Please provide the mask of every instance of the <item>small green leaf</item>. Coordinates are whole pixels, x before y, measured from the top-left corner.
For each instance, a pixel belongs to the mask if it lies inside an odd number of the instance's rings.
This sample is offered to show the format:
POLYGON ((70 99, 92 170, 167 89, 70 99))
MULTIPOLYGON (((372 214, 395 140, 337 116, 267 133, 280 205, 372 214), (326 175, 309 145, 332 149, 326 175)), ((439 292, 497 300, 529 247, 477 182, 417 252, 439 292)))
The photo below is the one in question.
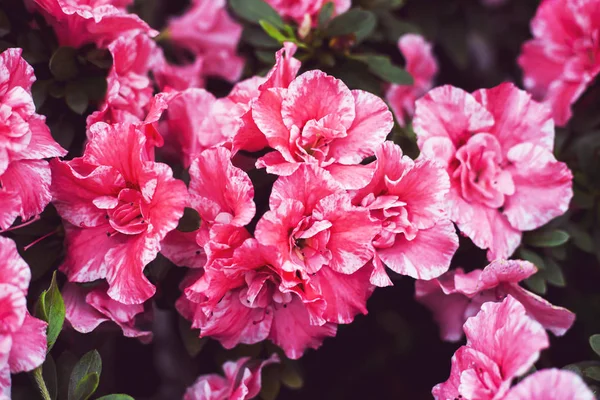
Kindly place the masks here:
POLYGON ((334 18, 328 25, 325 33, 327 37, 344 36, 344 35, 355 34, 367 28, 373 24, 373 20, 376 20, 375 16, 371 12, 359 9, 351 9, 351 10, 334 18))
POLYGON ((556 247, 561 245, 565 243, 569 240, 569 234, 562 230, 554 230, 552 231, 543 231, 533 232, 526 234, 524 239, 525 243, 535 247, 556 247))
POLYGON ((49 87, 52 81, 53 80, 38 80, 32 84, 32 97, 37 110, 39 111, 45 102, 49 94, 49 87))
POLYGON ((50 70, 55 78, 60 81, 67 81, 73 79, 78 75, 79 69, 77 58, 77 50, 71 47, 64 46, 58 48, 51 57, 49 65, 50 70))
POLYGON ((268 4, 262 0, 229 0, 229 4, 236 15, 250 22, 259 23, 260 20, 265 20, 280 29, 284 29, 285 24, 277 12, 268 4))
POLYGON ((594 245, 593 240, 590 234, 581 228, 573 224, 570 225, 568 230, 572 240, 572 243, 581 250, 585 252, 592 253, 594 252, 594 245))
POLYGON ((280 376, 281 382, 288 388, 296 390, 302 388, 304 384, 304 381, 297 362, 290 360, 291 361, 285 362, 280 376))
POLYGON ((600 381, 600 366, 590 366, 592 367, 584 368, 583 372, 585 376, 592 379, 596 381, 600 381))
POLYGON ((47 334, 47 352, 49 353, 62 329, 65 317, 65 307, 63 299, 56 282, 56 272, 54 272, 50 286, 47 290, 42 292, 39 298, 37 306, 36 315, 41 319, 48 323, 47 334))
POLYGON ((112 394, 104 396, 103 396, 97 399, 98 400, 135 400, 134 398, 128 395, 124 394, 112 394))
POLYGON ((188 353, 192 357, 196 357, 201 351, 207 342, 208 337, 199 338, 200 331, 197 329, 191 329, 190 322, 181 317, 179 319, 179 328, 180 336, 185 347, 188 353))
POLYGON ((562 271, 561 266, 555 261, 551 258, 545 258, 545 264, 546 268, 543 274, 547 282, 557 287, 565 287, 566 283, 562 271))
POLYGON ((89 104, 89 99, 84 87, 80 85, 75 82, 69 82, 66 87, 65 94, 65 101, 66 103, 72 111, 82 116, 87 109, 89 104))
POLYGON ((102 368, 102 363, 100 355, 96 350, 92 350, 84 355, 77 363, 74 367, 69 380, 69 391, 68 400, 79 400, 83 398, 87 399, 96 390, 99 380, 102 368), (86 395, 87 393, 88 397, 80 397, 86 395), (92 388, 94 389, 90 392, 89 392, 92 388))
POLYGON ((279 49, 282 45, 276 40, 271 37, 262 29, 253 25, 249 25, 244 28, 242 38, 246 43, 248 43, 254 47, 260 48, 275 49, 279 49))
POLYGON ((411 75, 405 70, 392 64, 389 58, 385 56, 375 55, 362 55, 358 56, 352 57, 368 65, 370 71, 375 75, 386 82, 402 85, 412 85, 414 81, 411 75))
POLYGON ((198 213, 195 209, 186 207, 183 215, 180 219, 178 224, 177 229, 182 232, 191 232, 197 230, 200 226, 201 219, 198 213))
POLYGON ((319 13, 318 18, 318 28, 321 29, 325 29, 327 26, 332 17, 335 10, 335 6, 333 2, 330 1, 325 4, 322 7, 319 13))
POLYGON ((523 247, 522 246, 519 250, 519 258, 530 262, 534 264, 537 268, 542 270, 546 268, 543 258, 533 251, 523 247))
POLYGON ((260 25, 267 34, 274 39, 281 43, 287 40, 287 39, 276 27, 265 20, 260 20, 259 23, 260 25))
POLYGON ((281 385, 279 367, 278 365, 272 365, 265 368, 262 374, 262 382, 261 386, 260 397, 264 400, 275 400, 278 396, 280 391, 281 385))
POLYGON ((371 35, 377 26, 377 18, 373 13, 369 13, 369 17, 362 23, 360 29, 354 32, 356 39, 357 43, 361 42, 371 35))
POLYGON ((78 382, 75 388, 72 400, 86 400, 90 398, 94 393, 97 389, 99 382, 99 374, 94 372, 86 375, 78 382))
POLYGON ((589 342, 592 349, 596 354, 600 356, 600 334, 595 334, 591 336, 590 335, 589 342))
POLYGON ((525 280, 525 285, 528 287, 533 291, 538 294, 542 295, 546 293, 547 289, 546 282, 540 274, 541 273, 536 273, 536 274, 532 276, 525 280))

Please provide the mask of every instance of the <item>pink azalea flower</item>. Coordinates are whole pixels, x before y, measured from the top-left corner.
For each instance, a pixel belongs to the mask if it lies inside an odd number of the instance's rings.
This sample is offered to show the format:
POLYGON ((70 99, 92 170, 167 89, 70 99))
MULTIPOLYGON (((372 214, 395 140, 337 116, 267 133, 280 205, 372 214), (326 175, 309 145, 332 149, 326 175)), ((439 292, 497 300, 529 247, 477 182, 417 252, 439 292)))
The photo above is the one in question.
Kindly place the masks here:
POLYGON ((540 5, 531 23, 531 28, 534 38, 524 44, 518 62, 524 72, 524 85, 538 100, 542 100, 550 105, 555 122, 560 126, 566 125, 572 115, 571 107, 594 81, 600 70, 600 0, 581 1, 577 0, 544 0, 540 5))
POLYGON ((44 362, 47 348, 46 335, 47 323, 31 316, 27 308, 26 296, 31 278, 31 273, 28 266, 18 253, 15 243, 8 238, 0 237, 0 314, 3 318, 0 322, 0 398, 11 398, 11 379, 10 374, 33 370, 44 362))
POLYGON ((339 273, 350 275, 357 271, 373 258, 374 252, 372 241, 381 229, 381 224, 371 219, 367 208, 352 205, 350 197, 328 172, 318 167, 310 165, 302 165, 289 177, 281 177, 274 183, 269 203, 271 210, 266 212, 256 226, 255 234, 257 239, 261 244, 275 247, 282 254, 284 271, 299 271, 304 276, 319 272, 323 267, 339 273))
MULTIPOLYGON (((301 25, 307 16, 308 16, 315 26, 320 9, 330 0, 266 0, 283 18, 290 19, 301 25)), ((334 15, 339 15, 349 10, 351 6, 351 0, 332 0, 334 7, 334 15)))
POLYGON ((443 164, 447 170, 451 181, 448 210, 451 220, 455 222, 462 233, 469 237, 479 248, 488 249, 487 256, 490 261, 499 258, 508 258, 518 246, 521 240, 521 232, 538 228, 567 210, 572 194, 572 175, 566 164, 557 161, 552 153, 554 134, 552 119, 546 107, 531 100, 527 93, 517 89, 514 85, 506 83, 491 89, 483 89, 471 94, 451 86, 435 88, 417 102, 414 126, 422 156, 434 159, 443 164))
POLYGON ((107 77, 107 91, 105 99, 99 110, 90 115, 87 120, 88 127, 97 122, 105 122, 110 124, 122 122, 140 122, 145 116, 153 94, 153 88, 148 73, 157 60, 157 47, 154 41, 145 34, 141 33, 136 35, 126 35, 120 37, 107 46, 112 55, 113 64, 107 77))
POLYGON ((261 389, 261 378, 262 368, 270 364, 279 363, 279 357, 274 353, 269 359, 259 362, 246 357, 241 358, 236 361, 228 361, 223 366, 225 376, 214 374, 200 376, 193 385, 186 392, 184 396, 184 400, 242 400, 251 399, 257 396, 261 389))
POLYGON ((449 380, 433 387, 432 394, 436 400, 443 400, 459 398, 484 400, 503 399, 514 378, 522 375, 530 369, 538 358, 541 351, 549 346, 548 337, 540 324, 527 316, 524 307, 510 295, 500 303, 489 302, 484 304, 476 316, 468 319, 464 326, 464 330, 467 337, 467 344, 459 348, 452 358, 452 364, 449 380))
POLYGON ((104 123, 96 123, 90 129, 89 139, 82 157, 67 161, 52 160, 52 167, 54 204, 64 221, 67 252, 65 260, 60 268, 67 276, 70 282, 90 282, 100 279, 106 279, 109 285, 108 294, 112 299, 124 304, 140 304, 152 296, 156 289, 143 274, 144 267, 155 258, 160 249, 160 241, 177 226, 187 200, 187 191, 184 183, 173 178, 171 169, 167 165, 151 161, 146 148, 146 136, 136 125, 126 124, 109 125, 104 123))
POLYGON ((89 333, 95 329, 104 322, 112 321, 122 329, 124 336, 129 337, 137 337, 143 342, 148 343, 152 338, 152 332, 143 330, 136 327, 135 321, 136 317, 144 312, 144 305, 140 304, 136 304, 126 305, 112 299, 106 294, 107 286, 103 284, 90 289, 84 288, 76 284, 68 283, 63 288, 62 293, 66 309, 66 318, 74 329, 81 333, 89 333))
POLYGON ((392 284, 380 263, 382 261, 395 272, 418 279, 431 279, 439 276, 448 270, 452 258, 458 247, 458 238, 454 226, 444 214, 445 199, 450 186, 448 177, 444 169, 430 160, 422 159, 415 162, 407 156, 403 156, 401 148, 391 142, 385 142, 375 152, 377 159, 374 173, 369 184, 354 193, 354 204, 360 205, 370 210, 371 217, 382 222, 382 228, 373 242, 376 252, 374 264, 375 268, 370 282, 383 287, 392 284))
POLYGON ((510 390, 504 398, 504 400, 545 400, 550 399, 573 400, 595 400, 595 396, 578 375, 570 371, 554 369, 545 369, 536 372, 526 378, 510 390))
POLYGON ((194 232, 184 232, 174 231, 168 234, 163 243, 164 247, 161 252, 175 264, 195 268, 204 266, 207 253, 211 264, 215 259, 226 258, 232 254, 231 248, 235 248, 250 236, 243 227, 249 223, 255 215, 256 207, 253 200, 254 190, 251 180, 246 173, 232 164, 230 151, 222 147, 206 150, 195 159, 190 168, 189 201, 188 206, 195 209, 201 218, 201 228, 194 232))
POLYGON ((35 80, 33 69, 21 56, 22 49, 8 49, 0 54, 0 229, 8 229, 17 217, 26 220, 42 212, 51 199, 50 188, 50 168, 44 158, 64 156, 67 152, 55 142, 45 122, 45 117, 36 114, 30 88, 35 80))
POLYGON ((182 91, 189 88, 198 88, 204 86, 203 74, 204 64, 204 59, 198 56, 193 63, 182 65, 177 65, 168 63, 161 48, 157 48, 156 55, 156 59, 152 71, 156 84, 161 91, 173 90, 182 91))
POLYGON ((34 0, 47 22, 53 27, 61 46, 69 46, 77 48, 89 43, 95 43, 97 47, 102 48, 121 36, 134 31, 140 31, 154 36, 159 33, 152 29, 141 19, 137 15, 128 13, 124 8, 131 1, 108 0, 34 0))
POLYGON ((561 307, 554 306, 542 298, 522 288, 518 283, 536 273, 537 269, 531 262, 516 260, 496 260, 482 270, 475 270, 466 274, 460 269, 452 270, 438 279, 416 282, 416 299, 426 305, 433 313, 436 320, 440 326, 442 340, 457 341, 462 338, 462 324, 470 317, 478 313, 483 303, 491 301, 500 301, 509 295, 521 303, 530 317, 536 320, 547 329, 558 335, 563 335, 572 326, 576 316, 571 312, 561 307))
POLYGON ((415 101, 426 93, 432 88, 434 79, 438 71, 437 61, 432 52, 432 44, 428 42, 421 36, 417 34, 406 34, 399 38, 398 45, 399 49, 406 61, 406 70, 410 73, 414 80, 414 85, 401 85, 391 84, 386 93, 386 98, 392 109, 400 126, 405 126, 410 118, 414 115, 415 109, 415 101))
POLYGON ((363 166, 357 165, 366 157, 373 155, 375 149, 383 142, 393 126, 393 117, 386 104, 379 98, 367 92, 358 90, 350 91, 343 82, 320 71, 309 71, 294 79, 287 88, 273 88, 263 91, 252 105, 252 118, 259 130, 266 136, 268 145, 276 150, 260 158, 256 164, 258 168, 266 167, 269 173, 289 177, 300 165, 305 163, 318 165, 326 169, 348 189, 357 189, 365 185, 369 178, 363 166))
POLYGON ((193 0, 191 8, 184 14, 169 21, 168 30, 169 38, 177 45, 190 51, 198 57, 202 57, 204 61, 204 74, 220 76, 232 82, 239 80, 244 66, 244 59, 237 55, 237 47, 243 28, 228 15, 225 0, 193 0))

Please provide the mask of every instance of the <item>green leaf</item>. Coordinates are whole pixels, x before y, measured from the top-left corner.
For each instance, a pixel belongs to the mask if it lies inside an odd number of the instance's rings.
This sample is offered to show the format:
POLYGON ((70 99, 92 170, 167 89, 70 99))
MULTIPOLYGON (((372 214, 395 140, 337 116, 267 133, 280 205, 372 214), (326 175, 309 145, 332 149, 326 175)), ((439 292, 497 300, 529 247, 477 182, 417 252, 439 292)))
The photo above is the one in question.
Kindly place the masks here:
POLYGON ((47 352, 49 353, 55 342, 62 328, 65 317, 65 307, 63 299, 56 282, 56 272, 54 272, 52 278, 51 285, 47 290, 42 292, 39 298, 37 306, 36 315, 41 319, 48 323, 47 334, 47 352))
POLYGON ((318 18, 318 28, 321 29, 325 29, 327 26, 332 17, 335 10, 335 6, 333 2, 330 1, 325 4, 322 7, 319 13, 318 18))
POLYGON ((290 360, 285 362, 283 368, 280 373, 280 378, 282 383, 287 387, 295 390, 300 389, 304 386, 304 381, 297 362, 290 360))
POLYGON ((197 230, 200 226, 201 219, 198 213, 195 209, 186 207, 183 215, 180 219, 178 224, 177 229, 182 232, 191 232, 197 230))
POLYGON ((600 356, 600 334, 595 334, 591 336, 590 335, 589 342, 592 349, 596 354, 600 356))
POLYGON ((565 287, 566 283, 562 271, 561 266, 555 261, 551 258, 545 258, 545 264, 546 268, 543 274, 547 282, 557 287, 565 287))
POLYGON ((258 59, 265 64, 272 65, 275 63, 275 53, 271 51, 262 51, 259 50, 255 51, 255 54, 258 59))
POLYGON ((281 384, 279 372, 279 366, 275 365, 271 365, 266 367, 263 371, 262 376, 262 382, 261 386, 260 397, 264 400, 276 400, 280 392, 281 384))
POLYGON ((77 60, 77 49, 70 47, 64 46, 58 48, 53 54, 50 60, 49 67, 51 72, 56 79, 60 81, 67 81, 77 77, 79 70, 79 66, 77 60))
POLYGON ((254 47, 261 48, 275 49, 279 49, 282 45, 276 40, 271 37, 262 29, 253 25, 249 25, 244 28, 242 38, 246 43, 248 43, 254 47))
POLYGON ((541 295, 545 294, 547 290, 546 282, 540 274, 541 273, 536 273, 536 274, 532 276, 525 280, 525 285, 529 287, 532 291, 541 295))
POLYGON ((519 250, 519 257, 524 260, 528 261, 534 264, 537 268, 542 270, 546 268, 545 263, 542 257, 536 253, 535 252, 523 247, 522 246, 519 250))
POLYGON ((334 18, 328 25, 325 34, 328 37, 343 36, 345 35, 356 34, 367 29, 372 25, 374 20, 376 21, 374 14, 368 11, 357 9, 351 9, 351 10, 334 18))
POLYGON ((280 29, 284 29, 285 24, 277 12, 268 4, 262 0, 229 0, 229 4, 234 12, 241 18, 250 22, 259 23, 260 20, 264 20, 270 23, 280 29))
POLYGON ((405 70, 392 64, 388 57, 379 55, 362 55, 358 56, 353 56, 354 59, 364 62, 368 66, 370 71, 375 75, 386 82, 402 85, 410 85, 414 83, 412 76, 405 70))
POLYGON ((377 18, 373 13, 369 13, 369 17, 362 23, 360 29, 355 32, 355 35, 357 43, 361 42, 371 35, 375 29, 377 25, 377 18))
POLYGON ((98 400, 135 400, 134 398, 128 395, 124 394, 112 394, 104 396, 103 396, 97 399, 98 400))
POLYGON ((39 111, 45 102, 49 94, 49 87, 52 81, 53 80, 38 80, 32 84, 32 97, 37 110, 39 111))
POLYGON ((594 245, 593 240, 590 234, 581 228, 576 225, 570 225, 568 230, 572 240, 572 243, 581 250, 585 252, 592 253, 594 252, 594 245))
POLYGON ((533 232, 526 234, 524 239, 525 243, 535 247, 554 247, 559 246, 565 243, 569 240, 569 234, 562 230, 554 230, 552 231, 543 231, 533 232))
POLYGON ((259 23, 260 25, 267 34, 274 39, 281 43, 287 40, 286 36, 285 36, 273 25, 267 21, 265 20, 260 20, 259 23))
POLYGON ((592 379, 596 381, 600 381, 600 366, 590 366, 592 367, 584 368, 583 372, 585 376, 592 379))
POLYGON ((69 82, 66 87, 65 92, 65 101, 66 103, 72 111, 82 116, 87 109, 89 104, 89 99, 84 87, 75 82, 69 82))
POLYGON ((96 350, 92 350, 84 355, 77 363, 74 367, 69 380, 69 389, 68 400, 77 400, 86 399, 93 394, 97 387, 102 369, 102 363, 100 355, 96 350))
POLYGON ((97 389, 99 382, 99 374, 94 372, 86 375, 78 382, 75 388, 72 400, 86 400, 90 398, 94 393, 97 389))
POLYGON ((179 316, 179 328, 180 336, 185 347, 188 353, 192 357, 196 357, 201 351, 206 344, 208 339, 207 337, 199 338, 200 330, 198 329, 191 329, 190 322, 183 318, 179 316))

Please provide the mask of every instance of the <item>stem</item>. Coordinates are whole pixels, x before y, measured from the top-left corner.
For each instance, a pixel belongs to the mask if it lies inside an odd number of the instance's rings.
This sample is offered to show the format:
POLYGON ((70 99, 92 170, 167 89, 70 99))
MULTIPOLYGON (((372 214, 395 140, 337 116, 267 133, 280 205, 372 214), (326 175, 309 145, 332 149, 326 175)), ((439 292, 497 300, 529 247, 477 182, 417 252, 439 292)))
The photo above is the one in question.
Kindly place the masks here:
POLYGON ((32 374, 40 392, 41 396, 44 400, 51 400, 51 397, 49 392, 44 381, 42 373, 42 367, 41 365, 34 370, 33 370, 32 374))

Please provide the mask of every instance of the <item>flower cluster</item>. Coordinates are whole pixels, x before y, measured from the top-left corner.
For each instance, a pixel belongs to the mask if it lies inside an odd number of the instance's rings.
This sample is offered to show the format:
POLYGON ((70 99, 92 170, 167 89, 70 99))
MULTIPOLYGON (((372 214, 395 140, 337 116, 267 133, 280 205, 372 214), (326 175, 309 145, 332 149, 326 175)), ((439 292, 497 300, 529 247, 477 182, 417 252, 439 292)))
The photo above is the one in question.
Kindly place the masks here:
MULTIPOLYGON (((36 113, 32 92, 34 69, 21 57, 22 49, 9 49, 0 54, 0 229, 7 232, 18 218, 23 224, 39 215, 51 201, 61 220, 65 251, 60 266, 65 313, 71 328, 85 335, 103 325, 148 344, 155 333, 139 321, 152 318, 153 300, 164 284, 146 268, 161 254, 181 269, 179 289, 171 304, 204 337, 215 339, 226 349, 271 340, 287 358, 297 359, 367 311, 367 302, 377 287, 391 286, 397 274, 415 279, 415 299, 431 310, 445 341, 468 340, 453 356, 449 380, 432 388, 435 399, 501 399, 594 398, 582 380, 573 373, 551 369, 539 371, 512 385, 529 370, 549 343, 546 329, 560 336, 572 327, 576 316, 518 285, 538 271, 529 261, 508 260, 521 243, 523 232, 535 230, 567 211, 573 194, 571 170, 554 155, 555 123, 565 126, 571 115, 571 107, 600 72, 600 2, 595 0, 544 0, 532 24, 534 39, 525 44, 519 62, 525 71, 525 92, 510 82, 471 93, 450 85, 432 88, 439 69, 432 44, 416 33, 401 36, 398 45, 414 84, 381 86, 389 105, 377 95, 353 86, 296 58, 300 44, 292 30, 265 76, 251 76, 241 82, 245 61, 237 51, 243 27, 229 15, 226 0, 194 0, 182 15, 169 19, 161 35, 128 9, 129 0, 35 0, 29 4, 53 28, 60 46, 100 48, 113 58, 106 80, 107 93, 85 122, 85 145, 79 154, 68 153, 53 138, 43 116, 36 113), (487 254, 489 266, 467 272, 450 266, 459 247, 459 231, 487 254), (390 138, 395 117, 407 133, 413 128, 420 154, 415 160, 390 138), (234 84, 227 96, 218 97, 202 87, 210 75, 234 84), (181 227, 197 216, 191 229, 181 227), (159 46, 166 40, 171 54, 159 46)), ((46 353, 46 323, 28 314, 26 296, 32 274, 13 241, 0 235, 0 398, 10 397, 11 373, 33 370, 43 363, 46 353)), ((201 375, 185 394, 184 399, 251 399, 260 393, 262 367, 281 361, 276 354, 261 363, 246 357, 223 365, 224 375, 201 375)), ((309 29, 315 26, 324 1, 267 0, 283 19, 309 29)), ((351 0, 334 0, 332 16, 348 11, 351 0)), ((484 1, 499 6, 503 1, 484 1)))

